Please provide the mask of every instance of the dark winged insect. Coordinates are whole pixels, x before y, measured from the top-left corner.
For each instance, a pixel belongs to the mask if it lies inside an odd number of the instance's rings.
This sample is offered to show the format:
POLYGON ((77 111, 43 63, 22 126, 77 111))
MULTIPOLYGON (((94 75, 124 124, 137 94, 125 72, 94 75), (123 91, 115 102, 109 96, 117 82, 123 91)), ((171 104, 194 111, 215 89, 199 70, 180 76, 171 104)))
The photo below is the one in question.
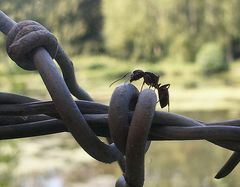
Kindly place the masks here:
POLYGON ((163 107, 168 106, 168 112, 169 110, 169 92, 168 90, 170 86, 170 84, 167 84, 160 86, 160 83, 157 89, 158 91, 159 101, 161 108, 165 108, 163 107))
MULTIPOLYGON (((131 83, 140 79, 143 78, 143 82, 141 87, 141 91, 142 89, 145 83, 146 84, 150 87, 149 88, 153 87, 153 88, 157 89, 159 98, 159 101, 161 108, 168 106, 168 112, 169 110, 169 92, 168 90, 170 86, 170 84, 167 84, 161 85, 161 83, 159 83, 159 80, 160 76, 155 74, 151 72, 145 72, 141 70, 134 70, 130 75, 130 83, 131 83)), ((128 73, 126 74, 112 83, 110 86, 127 76, 130 73, 128 73)))

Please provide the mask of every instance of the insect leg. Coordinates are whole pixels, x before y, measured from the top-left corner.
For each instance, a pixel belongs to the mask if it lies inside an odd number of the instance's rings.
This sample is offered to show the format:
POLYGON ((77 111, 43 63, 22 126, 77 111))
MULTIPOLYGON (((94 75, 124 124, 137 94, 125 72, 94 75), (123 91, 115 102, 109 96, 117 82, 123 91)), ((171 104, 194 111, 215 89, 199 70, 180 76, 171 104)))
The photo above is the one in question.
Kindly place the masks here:
POLYGON ((140 91, 142 91, 143 87, 145 83, 145 81, 143 81, 140 91))

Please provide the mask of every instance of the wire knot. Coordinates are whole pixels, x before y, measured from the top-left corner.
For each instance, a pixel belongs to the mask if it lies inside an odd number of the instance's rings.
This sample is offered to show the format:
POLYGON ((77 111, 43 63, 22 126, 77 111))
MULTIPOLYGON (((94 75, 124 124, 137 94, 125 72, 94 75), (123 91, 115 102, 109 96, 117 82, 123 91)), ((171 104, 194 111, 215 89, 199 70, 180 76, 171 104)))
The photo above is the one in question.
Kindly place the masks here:
POLYGON ((29 20, 25 20, 18 23, 10 30, 7 36, 6 46, 7 52, 9 56, 12 60, 16 62, 17 65, 26 70, 34 70, 36 69, 34 64, 32 60, 32 55, 35 49, 39 47, 44 47, 49 53, 53 59, 55 58, 58 51, 58 43, 56 37, 43 26, 40 24, 34 21, 29 20))
POLYGON ((154 115, 157 98, 155 93, 153 90, 147 89, 139 93, 137 89, 131 84, 126 84, 128 85, 123 85, 116 88, 112 96, 109 108, 109 126, 111 137, 116 146, 122 153, 126 159, 125 161, 124 176, 120 177, 116 184, 116 187, 142 187, 144 182, 144 160, 145 154, 149 147, 150 141, 148 143, 148 136, 152 121, 154 115), (129 112, 133 114, 132 118, 133 119, 129 120, 129 112))

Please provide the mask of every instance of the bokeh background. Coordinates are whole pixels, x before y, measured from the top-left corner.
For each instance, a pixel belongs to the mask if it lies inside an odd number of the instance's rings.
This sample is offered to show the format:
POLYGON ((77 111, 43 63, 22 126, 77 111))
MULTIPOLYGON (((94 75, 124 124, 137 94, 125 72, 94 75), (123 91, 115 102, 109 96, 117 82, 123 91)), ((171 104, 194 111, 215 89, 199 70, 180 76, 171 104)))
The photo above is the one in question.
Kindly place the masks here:
MULTIPOLYGON (((0 9, 16 21, 31 19, 38 21, 54 33, 63 47, 74 63, 77 79, 80 85, 98 102, 108 104, 114 87, 128 79, 123 80, 109 88, 110 83, 126 73, 136 69, 141 69, 159 74, 161 83, 170 83, 170 111, 208 122, 239 118, 240 114, 239 104, 240 98, 240 0, 143 0, 139 1, 131 0, 20 0, 0 0, 0 9)), ((55 135, 7 141, 0 141, 0 187, 92 187, 99 186, 112 187, 121 173, 116 164, 111 165, 99 163, 91 158, 80 148, 69 134, 64 133, 55 135)), ((189 141, 183 142, 174 141, 170 142, 154 142, 146 156, 146 166, 145 187, 152 187, 231 187, 239 186, 240 171, 238 166, 231 175, 221 180, 213 179, 216 173, 231 154, 231 152, 205 141, 189 141)), ((50 98, 37 72, 27 72, 19 68, 8 58, 5 48, 5 36, 0 34, 0 86, 2 92, 9 92, 22 94, 46 100, 50 98)), ((137 81, 136 86, 140 87, 142 81, 137 81)), ((158 106, 157 110, 165 110, 158 106)))

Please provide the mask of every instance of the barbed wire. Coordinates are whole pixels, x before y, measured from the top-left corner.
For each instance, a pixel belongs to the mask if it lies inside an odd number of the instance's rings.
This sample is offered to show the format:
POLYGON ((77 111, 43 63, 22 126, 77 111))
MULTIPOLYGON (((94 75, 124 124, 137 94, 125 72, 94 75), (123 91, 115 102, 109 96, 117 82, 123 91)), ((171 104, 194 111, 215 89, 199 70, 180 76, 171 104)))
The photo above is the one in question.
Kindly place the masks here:
POLYGON ((146 152, 150 146, 150 141, 177 140, 206 140, 214 144, 230 150, 235 151, 228 161, 217 174, 215 178, 221 178, 229 174, 240 161, 240 120, 231 120, 213 123, 208 123, 192 119, 175 113, 155 111, 155 107, 157 100, 156 94, 152 90, 146 89, 140 92, 131 84, 124 84, 116 88, 112 95, 111 101, 109 106, 94 102, 87 92, 78 85, 75 77, 73 64, 55 38, 46 28, 36 22, 27 20, 17 23, 12 20, 0 10, 0 31, 7 35, 7 53, 20 67, 26 70, 34 70, 38 71, 53 101, 43 101, 25 96, 9 93, 0 93, 0 140, 18 138, 37 136, 56 133, 66 132, 70 132, 81 147, 91 156, 97 160, 106 163, 118 161, 124 175, 117 180, 116 187, 141 187, 144 183, 144 157, 146 152), (96 136, 107 137, 111 144, 105 144, 96 136), (56 60, 62 71, 62 77, 53 61, 53 57, 56 60), (76 96, 77 100, 73 100, 72 95, 76 96))

